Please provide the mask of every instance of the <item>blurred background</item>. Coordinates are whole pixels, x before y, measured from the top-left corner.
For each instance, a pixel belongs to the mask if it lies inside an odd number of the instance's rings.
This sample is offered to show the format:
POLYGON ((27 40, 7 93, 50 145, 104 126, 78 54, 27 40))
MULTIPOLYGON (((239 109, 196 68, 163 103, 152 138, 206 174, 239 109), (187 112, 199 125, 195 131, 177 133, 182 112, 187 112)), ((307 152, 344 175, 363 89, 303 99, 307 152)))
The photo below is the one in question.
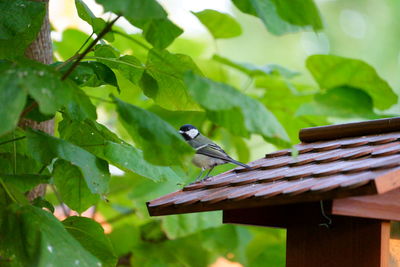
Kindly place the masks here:
MULTIPOLYGON (((164 0, 159 1, 168 12, 170 19, 182 28, 185 32, 167 49, 172 52, 190 55, 206 75, 217 81, 223 81, 243 91, 250 90, 253 95, 259 95, 263 103, 272 110, 288 131, 293 143, 297 142, 297 133, 299 128, 359 119, 355 117, 333 117, 298 119, 283 123, 288 113, 294 113, 298 106, 295 101, 291 102, 286 99, 290 95, 269 95, 263 91, 269 88, 261 80, 257 83, 245 75, 231 68, 223 67, 212 59, 214 53, 234 61, 250 63, 257 65, 278 64, 299 74, 290 81, 303 93, 318 91, 318 87, 305 66, 306 57, 315 54, 330 54, 363 60, 375 68, 379 75, 390 84, 398 95, 400 84, 398 74, 400 70, 400 20, 400 2, 395 0, 315 0, 325 25, 321 32, 302 32, 278 36, 270 34, 259 19, 242 13, 229 1, 225 0, 164 0), (243 34, 236 38, 214 40, 206 29, 190 11, 200 11, 206 9, 212 9, 231 14, 242 25, 243 34)), ((100 221, 109 235, 122 264, 138 266, 181 266, 241 266, 240 262, 247 266, 276 266, 285 266, 285 230, 241 226, 221 225, 219 212, 150 218, 147 213, 145 202, 177 189, 197 176, 198 169, 190 168, 180 173, 183 180, 165 181, 157 183, 142 177, 126 173, 116 168, 112 169, 114 176, 111 182, 111 190, 108 199, 89 211, 87 216, 96 216, 96 220, 100 221)), ((149 108, 177 128, 188 116, 193 124, 197 120, 203 130, 226 149, 234 157, 245 162, 253 161, 276 149, 259 137, 253 136, 248 140, 237 138, 221 128, 214 130, 201 114, 187 112, 183 115, 163 110, 143 95, 141 90, 122 77, 116 76, 122 89, 121 99, 149 108)), ((72 0, 50 1, 50 18, 53 30, 55 60, 63 61, 72 56, 91 32, 91 27, 79 18, 72 0)), ((124 140, 129 140, 129 136, 120 125, 108 104, 98 100, 99 121, 118 133, 124 140)), ((125 54, 144 55, 142 48, 116 34, 113 45, 125 54)), ((108 20, 111 15, 103 14, 103 9, 92 0, 84 1, 96 15, 108 20)), ((110 86, 109 90, 96 91, 96 88, 86 88, 87 93, 102 99, 116 90, 110 86)), ((120 20, 116 25, 131 34, 140 32, 127 22, 120 20)), ((399 114, 400 108, 398 103, 384 114, 399 114)), ((232 167, 220 166, 214 174, 232 167)), ((49 192, 49 198, 56 198, 49 192)), ((269 84, 277 81, 265 81, 269 84)))

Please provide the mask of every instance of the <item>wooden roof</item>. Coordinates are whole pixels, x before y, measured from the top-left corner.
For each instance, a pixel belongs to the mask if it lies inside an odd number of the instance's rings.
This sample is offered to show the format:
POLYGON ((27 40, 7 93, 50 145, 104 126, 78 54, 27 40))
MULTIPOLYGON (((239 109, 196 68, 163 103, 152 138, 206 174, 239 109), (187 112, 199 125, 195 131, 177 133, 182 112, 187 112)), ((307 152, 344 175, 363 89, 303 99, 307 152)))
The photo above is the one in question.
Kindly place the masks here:
POLYGON ((290 149, 282 150, 268 154, 263 158, 250 163, 250 170, 239 167, 199 182, 191 184, 178 191, 161 197, 147 203, 149 213, 153 216, 204 211, 233 209, 313 201, 363 195, 382 194, 400 186, 400 118, 393 118, 372 121, 303 129, 300 133, 301 144, 295 146, 298 152, 298 157, 293 157, 290 149))

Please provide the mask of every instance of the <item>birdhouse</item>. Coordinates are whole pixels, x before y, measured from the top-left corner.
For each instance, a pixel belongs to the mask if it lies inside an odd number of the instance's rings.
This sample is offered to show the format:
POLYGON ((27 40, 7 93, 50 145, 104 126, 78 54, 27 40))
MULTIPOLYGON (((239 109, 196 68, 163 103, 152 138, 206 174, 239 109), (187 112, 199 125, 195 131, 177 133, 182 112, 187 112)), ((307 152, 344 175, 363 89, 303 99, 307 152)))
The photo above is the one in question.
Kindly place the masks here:
POLYGON ((266 155, 262 158, 250 163, 251 169, 239 167, 205 180, 188 185, 182 189, 149 202, 147 204, 150 215, 155 216, 218 210, 223 210, 223 223, 285 228, 287 232, 286 267, 328 267, 333 266, 348 267, 367 267, 389 266, 390 221, 400 221, 400 118, 392 118, 372 121, 301 129, 299 137, 302 142, 291 149, 281 150, 266 155))

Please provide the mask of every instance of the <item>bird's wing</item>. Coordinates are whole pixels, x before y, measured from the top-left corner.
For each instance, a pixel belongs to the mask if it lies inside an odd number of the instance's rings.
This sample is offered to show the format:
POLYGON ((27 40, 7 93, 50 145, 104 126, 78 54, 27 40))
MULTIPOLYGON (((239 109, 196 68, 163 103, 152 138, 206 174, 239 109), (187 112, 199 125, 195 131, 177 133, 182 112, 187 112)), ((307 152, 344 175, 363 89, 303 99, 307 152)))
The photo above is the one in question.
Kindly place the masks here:
POLYGON ((217 158, 228 162, 232 161, 232 160, 226 153, 222 148, 217 145, 213 143, 209 143, 198 147, 197 149, 196 147, 196 153, 198 154, 202 154, 213 158, 217 158))

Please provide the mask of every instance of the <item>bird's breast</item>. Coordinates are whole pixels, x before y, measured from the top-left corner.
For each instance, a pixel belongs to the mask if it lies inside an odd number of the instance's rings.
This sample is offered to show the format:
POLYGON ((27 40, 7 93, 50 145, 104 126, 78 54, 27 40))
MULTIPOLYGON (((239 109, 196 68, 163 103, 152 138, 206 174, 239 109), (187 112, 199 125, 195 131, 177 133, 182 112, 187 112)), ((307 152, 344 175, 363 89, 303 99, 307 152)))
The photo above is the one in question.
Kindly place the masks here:
POLYGON ((226 162, 220 159, 213 158, 202 154, 195 154, 192 160, 193 164, 200 168, 207 169, 209 169, 217 165, 223 164, 226 163, 226 162))

